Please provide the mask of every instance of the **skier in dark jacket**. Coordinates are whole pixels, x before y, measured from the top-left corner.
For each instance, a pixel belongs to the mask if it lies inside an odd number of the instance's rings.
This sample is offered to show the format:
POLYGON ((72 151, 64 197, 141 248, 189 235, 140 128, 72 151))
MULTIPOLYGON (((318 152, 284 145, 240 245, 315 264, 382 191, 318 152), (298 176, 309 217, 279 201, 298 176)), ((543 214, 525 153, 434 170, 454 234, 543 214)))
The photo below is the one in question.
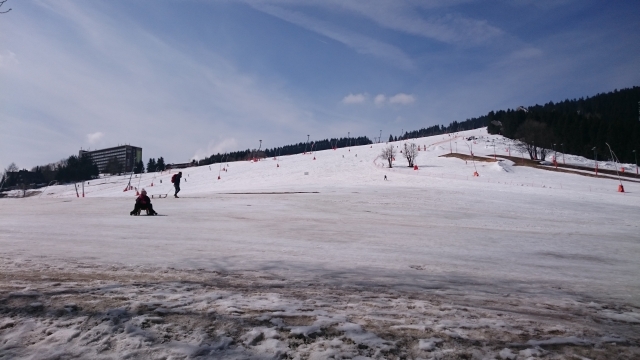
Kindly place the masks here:
POLYGON ((146 210, 148 215, 157 215, 157 212, 154 211, 150 200, 147 195, 146 190, 143 189, 138 197, 137 197, 135 205, 134 210, 130 212, 130 215, 140 215, 141 210, 146 210))
POLYGON ((177 195, 180 190, 180 181, 182 176, 182 172, 178 172, 178 174, 173 175, 172 179, 173 185, 174 183, 175 192, 174 197, 177 198, 179 197, 177 195))

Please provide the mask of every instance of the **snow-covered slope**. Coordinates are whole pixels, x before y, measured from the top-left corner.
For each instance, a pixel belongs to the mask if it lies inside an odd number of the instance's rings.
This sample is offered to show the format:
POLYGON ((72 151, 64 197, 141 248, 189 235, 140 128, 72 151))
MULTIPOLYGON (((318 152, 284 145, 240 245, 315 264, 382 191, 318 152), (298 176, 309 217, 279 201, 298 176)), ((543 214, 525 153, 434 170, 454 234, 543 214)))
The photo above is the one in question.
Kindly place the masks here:
POLYGON ((454 151, 468 153, 467 143, 477 155, 504 154, 510 142, 480 130, 412 140, 422 148, 417 159, 419 170, 412 170, 399 153, 391 170, 377 157, 386 143, 250 162, 232 162, 220 173, 218 165, 185 169, 180 199, 157 197, 171 192, 170 173, 144 175, 131 181, 134 188, 147 188, 159 217, 130 217, 136 190, 124 191, 130 177, 103 178, 85 184, 85 198, 77 198, 74 185, 50 187, 40 196, 0 200, 0 339, 0 357, 15 358, 315 359, 418 358, 452 359, 607 358, 634 359, 640 358, 640 262, 640 188, 637 183, 625 182, 626 193, 617 193, 617 181, 518 166, 511 161, 474 163, 441 155, 454 151), (462 139, 471 136, 480 137, 475 142, 462 139))
MULTIPOLYGON (((439 157, 450 152, 470 154, 470 149, 475 155, 490 157, 504 155, 521 156, 514 149, 510 140, 498 135, 488 135, 485 128, 448 135, 442 135, 395 142, 398 152, 392 169, 387 168, 385 161, 378 157, 386 143, 322 151, 311 153, 264 159, 260 161, 242 161, 183 169, 182 196, 192 196, 207 193, 277 191, 318 191, 337 187, 363 187, 374 185, 422 187, 432 186, 434 178, 446 179, 454 187, 471 187, 479 190, 492 188, 486 184, 498 184, 502 186, 517 186, 589 192, 616 192, 618 183, 614 180, 598 179, 569 174, 562 174, 530 168, 514 166, 513 162, 507 160, 499 163, 475 162, 439 157), (400 152, 405 143, 415 143, 421 150, 417 159, 418 171, 407 167, 407 162, 400 152), (465 139, 472 136, 479 138, 471 141, 465 139), (472 177, 476 168, 480 176, 472 177), (384 183, 385 174, 390 182, 384 183)), ((129 175, 106 177, 85 183, 85 197, 132 197, 136 191, 124 191, 130 179, 129 175)), ((172 194, 171 175, 179 170, 137 175, 131 179, 131 185, 136 189, 145 188, 150 195, 172 194)), ((49 187, 41 197, 76 197, 74 184, 49 187)), ((577 165, 593 165, 593 161, 577 156, 565 155, 565 163, 577 165)), ((638 184, 625 182, 625 186, 632 195, 639 189, 638 184)), ((601 162, 599 168, 615 169, 614 164, 601 162)), ((627 171, 634 171, 632 164, 626 166, 627 171)), ((557 157, 562 160, 562 153, 557 157)))

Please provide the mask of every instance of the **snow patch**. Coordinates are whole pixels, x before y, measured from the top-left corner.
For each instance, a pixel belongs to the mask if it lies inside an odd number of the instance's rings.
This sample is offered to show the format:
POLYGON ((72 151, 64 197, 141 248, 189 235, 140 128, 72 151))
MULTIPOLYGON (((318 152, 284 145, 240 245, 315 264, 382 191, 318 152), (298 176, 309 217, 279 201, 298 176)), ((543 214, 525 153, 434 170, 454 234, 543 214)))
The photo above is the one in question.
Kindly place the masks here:
POLYGON ((441 343, 444 341, 442 339, 434 337, 432 337, 428 339, 420 339, 419 341, 418 348, 421 350, 428 351, 432 351, 436 349, 437 344, 441 343))

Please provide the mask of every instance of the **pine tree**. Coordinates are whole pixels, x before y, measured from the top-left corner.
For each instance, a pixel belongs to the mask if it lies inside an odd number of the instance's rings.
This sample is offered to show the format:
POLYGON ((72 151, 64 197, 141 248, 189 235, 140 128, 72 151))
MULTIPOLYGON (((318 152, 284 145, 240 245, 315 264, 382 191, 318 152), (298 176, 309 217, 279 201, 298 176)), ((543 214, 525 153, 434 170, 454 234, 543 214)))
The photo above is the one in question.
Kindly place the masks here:
POLYGON ((137 174, 143 173, 145 169, 144 166, 144 164, 142 160, 139 160, 136 164, 135 168, 134 169, 134 173, 137 174))
POLYGON ((539 143, 539 139, 534 141, 536 145, 547 149, 556 144, 556 150, 593 159, 593 146, 600 150, 609 149, 605 143, 609 144, 621 162, 631 163, 635 161, 633 150, 640 148, 640 121, 638 121, 638 110, 640 98, 640 87, 634 87, 603 94, 599 94, 589 98, 583 98, 532 106, 524 109, 491 112, 486 116, 480 118, 485 120, 489 133, 494 134, 500 133, 506 137, 514 139, 523 139, 537 137, 536 127, 525 126, 525 123, 537 122, 545 126, 548 134, 546 143, 539 143))
POLYGON ((154 172, 158 169, 156 169, 157 166, 156 161, 154 158, 150 158, 147 164, 147 173, 154 172))
POLYGON ((164 171, 166 167, 165 162, 163 158, 164 157, 159 157, 156 164, 156 171, 164 171))
POLYGON ((71 156, 63 162, 58 169, 57 173, 55 175, 56 180, 63 182, 75 182, 93 179, 99 175, 99 170, 97 166, 90 157, 85 155, 80 157, 75 156, 71 156))

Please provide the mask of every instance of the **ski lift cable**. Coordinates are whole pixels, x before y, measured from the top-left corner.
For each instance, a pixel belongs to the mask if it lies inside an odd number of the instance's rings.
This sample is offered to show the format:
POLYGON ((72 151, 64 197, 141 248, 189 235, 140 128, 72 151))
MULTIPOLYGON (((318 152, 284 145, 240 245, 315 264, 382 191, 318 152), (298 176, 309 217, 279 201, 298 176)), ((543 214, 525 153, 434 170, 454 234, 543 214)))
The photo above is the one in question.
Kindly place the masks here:
MULTIPOLYGON (((52 180, 54 181, 49 182, 47 186, 45 188, 40 194, 38 197, 39 198, 41 197, 44 192, 46 192, 46 191, 51 184, 55 182, 56 182, 56 180, 52 180)), ((2 184, 1 182, 0 185, 0 189, 2 189, 2 186, 4 182, 4 179, 2 184)))
POLYGON ((142 173, 138 174, 140 175, 139 178, 138 188, 140 188, 141 179, 142 177, 142 173))
POLYGON ((222 163, 223 163, 225 158, 228 157, 228 154, 226 155, 225 156, 221 158, 221 162, 219 164, 219 173, 218 177, 220 177, 221 173, 221 169, 222 163))
POLYGON ((608 147, 610 151, 611 155, 612 158, 615 164, 616 173, 617 175, 621 186, 622 184, 622 183, 618 168, 619 161, 617 157, 613 151, 608 143, 605 143, 608 147))
POLYGON ((477 171, 477 170, 476 166, 472 149, 472 145, 471 145, 466 142, 465 143, 469 149, 472 159, 472 162, 474 166, 474 171, 478 172, 477 171))
POLYGON ((131 186, 131 181, 133 173, 133 169, 130 174, 130 177, 128 182, 128 186, 131 186))

